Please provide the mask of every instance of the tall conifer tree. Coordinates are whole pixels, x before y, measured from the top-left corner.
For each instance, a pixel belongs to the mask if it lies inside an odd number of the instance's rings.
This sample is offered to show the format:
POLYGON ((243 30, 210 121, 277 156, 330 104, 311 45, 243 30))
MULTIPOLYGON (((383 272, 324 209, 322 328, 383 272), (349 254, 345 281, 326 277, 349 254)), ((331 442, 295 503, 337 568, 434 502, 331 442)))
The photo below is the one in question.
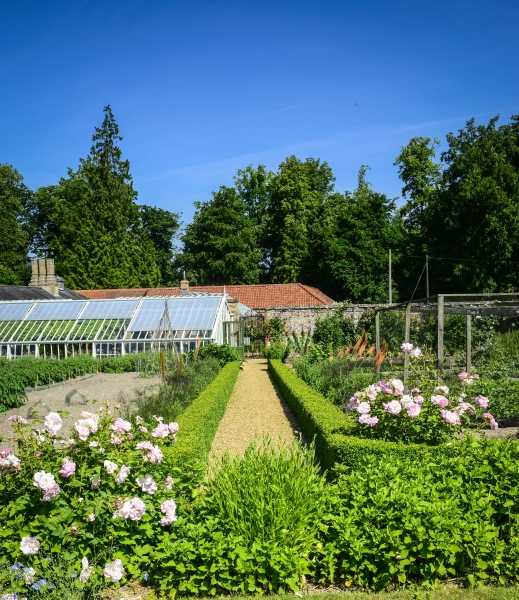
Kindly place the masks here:
POLYGON ((67 285, 79 289, 112 288, 151 286, 159 284, 160 275, 157 265, 154 245, 143 228, 135 201, 137 194, 133 187, 129 161, 122 159, 122 152, 117 143, 122 140, 111 109, 108 105, 104 110, 105 116, 101 127, 95 129, 92 148, 88 157, 81 160, 79 171, 87 184, 87 190, 68 217, 62 227, 61 255, 57 266, 67 285))

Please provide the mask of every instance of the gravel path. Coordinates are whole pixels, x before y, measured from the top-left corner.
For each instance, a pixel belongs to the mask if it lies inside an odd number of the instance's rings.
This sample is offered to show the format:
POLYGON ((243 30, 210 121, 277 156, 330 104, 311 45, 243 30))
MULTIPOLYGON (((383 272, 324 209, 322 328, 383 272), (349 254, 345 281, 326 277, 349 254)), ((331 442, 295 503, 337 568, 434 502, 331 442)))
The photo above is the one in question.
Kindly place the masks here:
POLYGON ((298 437, 299 425, 267 371, 267 359, 249 359, 243 365, 243 369, 239 374, 225 414, 220 423, 213 442, 211 452, 216 456, 220 456, 228 450, 242 455, 251 442, 268 434, 276 444, 281 440, 290 444, 298 437))
MULTIPOLYGON (((9 447, 12 433, 12 428, 8 419, 12 415, 20 415, 26 419, 29 411, 32 407, 41 417, 45 417, 48 411, 40 402, 45 402, 52 412, 65 411, 69 416, 63 416, 64 424, 60 434, 64 435, 69 431, 72 424, 79 418, 82 411, 93 411, 99 407, 101 403, 93 403, 94 400, 101 401, 108 400, 112 403, 117 401, 129 403, 136 398, 136 392, 149 393, 159 385, 160 377, 142 378, 133 373, 114 374, 102 373, 70 380, 58 385, 28 393, 28 401, 20 407, 0 414, 0 435, 3 439, 0 443, 0 448, 9 447), (82 404, 80 398, 77 394, 72 398, 70 406, 65 405, 65 396, 73 389, 86 397, 87 405, 82 404)), ((38 423, 35 427, 42 427, 38 423)))

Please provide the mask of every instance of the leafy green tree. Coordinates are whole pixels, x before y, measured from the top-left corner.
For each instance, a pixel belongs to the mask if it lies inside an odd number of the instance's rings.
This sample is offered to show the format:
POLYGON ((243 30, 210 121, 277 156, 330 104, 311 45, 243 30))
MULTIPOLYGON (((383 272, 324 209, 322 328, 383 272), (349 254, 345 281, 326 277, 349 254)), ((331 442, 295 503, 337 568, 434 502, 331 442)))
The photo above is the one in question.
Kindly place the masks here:
POLYGON ((234 188, 223 186, 217 192, 213 192, 212 200, 205 202, 195 202, 196 211, 192 222, 187 227, 182 239, 184 247, 180 261, 190 280, 196 285, 219 284, 248 284, 257 283, 259 279, 261 251, 257 243, 257 227, 254 220, 247 213, 247 206, 234 188))
POLYGON ((23 178, 18 171, 8 164, 0 164, 0 284, 9 285, 21 285, 26 284, 29 276, 27 256, 29 245, 29 238, 22 224, 24 208, 30 197, 31 193, 23 183, 23 178))
POLYGON ((309 233, 316 223, 326 199, 333 191, 334 176, 328 164, 317 159, 308 158, 304 162, 292 155, 282 163, 270 186, 271 190, 268 203, 268 214, 266 244, 271 280, 280 283, 296 282, 301 279, 303 267, 309 256, 309 233))
POLYGON ((57 266, 67 285, 79 289, 112 288, 154 286, 159 283, 160 273, 156 263, 156 252, 152 241, 143 227, 135 201, 137 194, 133 187, 129 161, 122 159, 122 152, 117 143, 122 140, 111 109, 108 105, 104 110, 105 116, 101 127, 95 129, 92 148, 88 157, 80 161, 79 176, 86 181, 86 189, 72 209, 61 213, 67 215, 61 226, 57 266))
POLYGON ((518 291, 519 279, 515 262, 519 262, 519 116, 514 116, 508 124, 497 126, 498 117, 491 119, 488 125, 476 125, 473 118, 456 134, 447 134, 448 148, 441 155, 442 166, 433 163, 434 153, 429 146, 429 157, 424 152, 424 140, 418 146, 422 149, 421 158, 413 163, 408 160, 411 149, 418 147, 413 139, 397 159, 408 199, 405 209, 406 218, 418 248, 425 253, 445 260, 432 262, 430 269, 431 293, 464 292, 495 292, 518 291))
POLYGON ((175 237, 178 235, 181 223, 179 214, 170 212, 160 208, 143 205, 139 207, 143 228, 147 233, 154 246, 156 255, 157 265, 160 271, 160 286, 174 286, 178 284, 178 272, 175 267, 176 249, 174 242, 175 237))
POLYGON ((388 249, 394 249, 400 246, 403 233, 402 222, 396 211, 395 202, 383 194, 373 191, 366 179, 366 171, 368 167, 362 166, 359 172, 358 185, 352 194, 332 194, 327 198, 318 221, 313 229, 310 244, 311 251, 305 271, 307 283, 314 285, 338 301, 349 300, 355 302, 387 302, 388 249))

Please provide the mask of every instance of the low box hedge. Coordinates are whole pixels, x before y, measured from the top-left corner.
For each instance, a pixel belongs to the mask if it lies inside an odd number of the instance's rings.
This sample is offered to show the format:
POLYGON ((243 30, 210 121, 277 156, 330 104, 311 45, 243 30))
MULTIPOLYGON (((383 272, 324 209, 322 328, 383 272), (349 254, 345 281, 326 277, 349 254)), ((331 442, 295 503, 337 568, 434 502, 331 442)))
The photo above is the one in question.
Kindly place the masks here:
POLYGON ((269 370, 288 404, 297 418, 307 438, 314 441, 318 458, 325 469, 332 469, 338 465, 345 465, 353 469, 361 456, 372 455, 374 459, 390 455, 408 456, 418 459, 435 451, 434 447, 416 444, 406 444, 359 438, 353 435, 354 420, 303 381, 279 360, 271 359, 269 363, 269 370))
POLYGON ((180 467, 193 464, 206 465, 209 451, 220 421, 224 414, 237 377, 240 370, 240 361, 235 361, 224 366, 218 375, 177 419, 179 425, 178 442, 167 451, 167 460, 180 467))

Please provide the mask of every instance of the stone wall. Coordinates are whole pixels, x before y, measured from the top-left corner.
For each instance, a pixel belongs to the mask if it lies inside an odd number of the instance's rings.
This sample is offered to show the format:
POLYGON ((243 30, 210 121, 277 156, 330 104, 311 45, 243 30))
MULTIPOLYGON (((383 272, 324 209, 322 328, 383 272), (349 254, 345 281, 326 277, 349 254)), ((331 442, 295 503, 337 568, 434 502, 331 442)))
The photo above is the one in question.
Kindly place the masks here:
MULTIPOLYGON (((286 321, 287 326, 286 329, 289 334, 293 332, 300 333, 302 329, 306 332, 313 332, 317 318, 323 318, 333 312, 340 305, 321 306, 281 307, 267 307, 261 310, 256 309, 256 313, 263 314, 266 321, 274 317, 279 317, 286 321)), ((350 317, 357 323, 367 309, 377 306, 373 304, 353 304, 351 305, 342 305, 342 315, 350 317)))

